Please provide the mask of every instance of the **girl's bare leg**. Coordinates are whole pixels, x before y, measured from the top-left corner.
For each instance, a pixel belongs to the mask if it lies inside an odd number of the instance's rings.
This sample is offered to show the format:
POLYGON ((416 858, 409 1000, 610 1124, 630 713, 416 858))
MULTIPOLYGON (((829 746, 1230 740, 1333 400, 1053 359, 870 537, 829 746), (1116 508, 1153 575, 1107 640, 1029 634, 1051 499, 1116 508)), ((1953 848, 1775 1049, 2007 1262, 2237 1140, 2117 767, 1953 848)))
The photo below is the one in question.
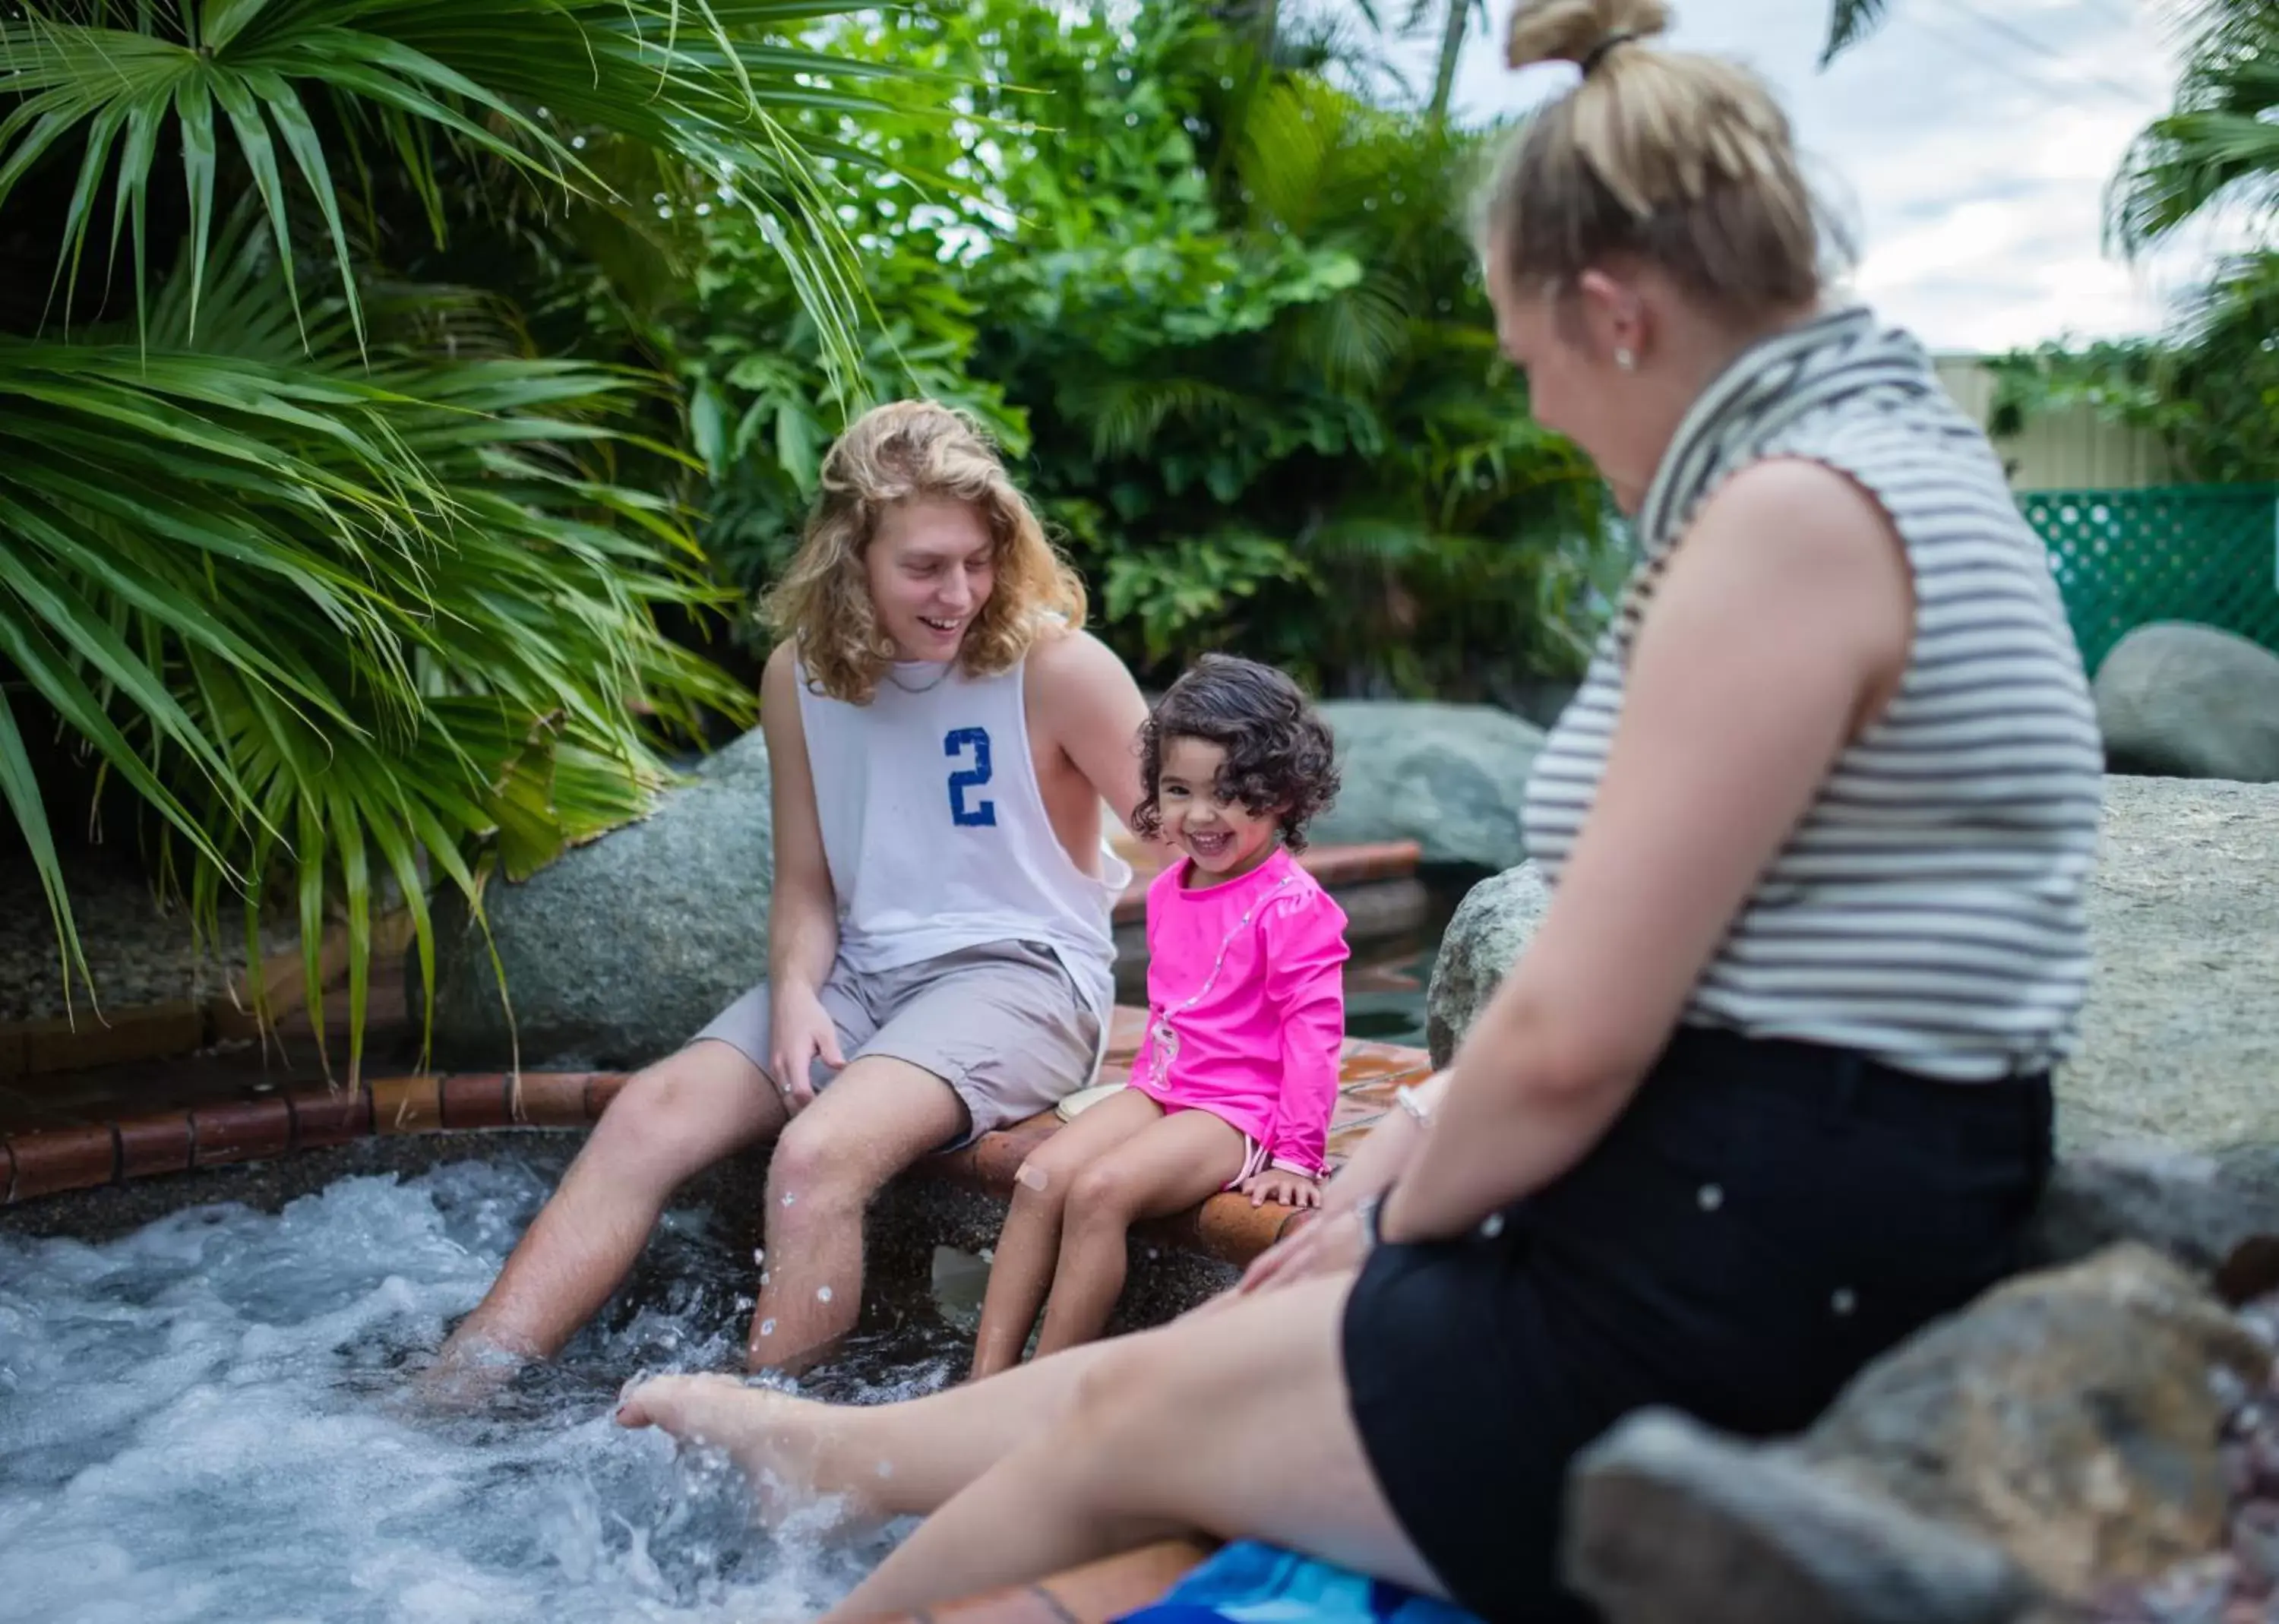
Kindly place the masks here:
POLYGON ((1240 1131, 1204 1110, 1184 1110, 1167 1115, 1086 1165, 1076 1176, 1061 1225, 1060 1250, 1038 1348, 1038 1358, 1099 1338, 1109 1321, 1126 1280, 1128 1231, 1137 1221, 1180 1212, 1219 1191, 1242 1170, 1246 1147, 1240 1131))
MULTIPOLYGON (((1063 1410, 1048 1427, 1024 1427, 1023 1440, 940 1509, 828 1618, 839 1621, 886 1617, 1042 1576, 1166 1535, 1196 1528, 1225 1539, 1255 1537, 1434 1594, 1445 1594, 1384 1501, 1350 1415, 1342 1363, 1341 1321, 1351 1275, 1319 1276, 1145 1333, 1059 1354, 960 1392, 981 1396, 1024 1375, 1066 1366, 1077 1372, 1063 1410)), ((889 1406, 881 1417, 886 1429, 909 1431, 910 1406, 889 1406)))
POLYGON ((1129 1088, 1098 1102, 1058 1130, 1028 1158, 1016 1176, 1009 1213, 994 1250, 977 1338, 971 1379, 993 1375, 1018 1363, 1050 1287, 1062 1244, 1063 1211, 1070 1189, 1091 1162, 1162 1119, 1163 1109, 1145 1094, 1129 1088))

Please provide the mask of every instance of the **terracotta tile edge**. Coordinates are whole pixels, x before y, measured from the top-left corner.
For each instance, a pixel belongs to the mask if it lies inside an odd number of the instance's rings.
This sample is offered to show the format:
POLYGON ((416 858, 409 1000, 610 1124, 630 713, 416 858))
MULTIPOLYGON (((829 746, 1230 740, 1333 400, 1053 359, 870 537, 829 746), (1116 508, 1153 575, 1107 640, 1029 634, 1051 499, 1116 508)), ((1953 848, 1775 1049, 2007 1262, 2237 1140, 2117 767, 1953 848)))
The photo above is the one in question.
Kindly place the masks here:
MULTIPOLYGON (((942 1178, 1002 1195, 1006 1191, 981 1172, 969 1145, 952 1156, 924 1159, 910 1171, 918 1177, 942 1178)), ((1229 1261, 1248 1261, 1247 1248, 1214 1245, 1210 1230, 1224 1231, 1219 1224, 1204 1229, 1201 1206, 1166 1222, 1181 1226, 1185 1245, 1229 1261)), ((111 1172, 105 1183, 121 1183, 177 1169, 148 1168, 128 1175, 121 1130, 146 1114, 135 1114, 84 1124, 107 1131, 112 1146, 111 1172)), ((351 1138, 380 1137, 377 1102, 371 1082, 359 1080, 353 1090, 358 1107, 352 1119, 351 1138)), ((274 1103, 283 1110, 287 1130, 283 1156, 297 1155, 304 1149, 301 1110, 290 1088, 280 1092, 274 1103)), ((14 1205, 21 1178, 12 1135, 0 1134, 0 1152, 6 1159, 0 1169, 0 1205, 14 1205)), ((505 1129, 526 1125, 513 1112, 522 1079, 580 1074, 545 1072, 501 1072, 502 1105, 510 1114, 505 1129)), ((583 1106, 588 1125, 599 1119, 594 1100, 598 1087, 622 1087, 625 1073, 595 1071, 584 1073, 583 1106)), ((411 1133, 443 1130, 441 1103, 444 1080, 457 1072, 409 1073, 403 1080, 434 1084, 435 1107, 432 1120, 411 1129, 411 1133)), ((1415 1068, 1429 1068, 1429 1059, 1423 1052, 1350 1039, 1347 1052, 1400 1057, 1415 1068)), ((162 1116, 180 1108, 187 1123, 190 1168, 197 1169, 198 1125, 196 1108, 188 1105, 147 1114, 162 1116)), ((493 1131, 487 1126, 466 1131, 493 1131)), ((1249 1229, 1250 1224, 1226 1227, 1249 1229)))

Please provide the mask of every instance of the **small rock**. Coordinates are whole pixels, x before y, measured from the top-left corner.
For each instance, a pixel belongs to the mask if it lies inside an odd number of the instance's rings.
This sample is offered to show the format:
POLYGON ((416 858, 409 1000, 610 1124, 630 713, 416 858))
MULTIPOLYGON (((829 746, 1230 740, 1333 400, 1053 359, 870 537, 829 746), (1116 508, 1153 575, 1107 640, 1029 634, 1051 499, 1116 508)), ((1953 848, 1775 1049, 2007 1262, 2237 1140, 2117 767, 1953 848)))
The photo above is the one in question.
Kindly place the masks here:
POLYGON ((2114 771, 2155 776, 2263 783, 2279 781, 2279 656, 2242 637, 2211 627, 2182 622, 2161 622, 2137 627, 2114 646, 2099 667, 2092 686, 2101 735, 2114 771))
POLYGON ((1571 1481, 1565 1574, 1617 1624, 1784 1619, 1822 1624, 1868 1624, 1900 1617, 1930 1624, 2050 1616, 2085 1607, 2098 1619, 2221 1619, 2246 1585, 2229 1548, 2227 1472, 2215 1445, 2224 1415, 2209 1374, 2218 1368, 2260 1380, 2270 1358, 2186 1269, 2148 1247, 2123 1243, 2076 1265, 2014 1278, 1868 1365, 1799 1439, 1746 1445, 1661 1412, 1631 1418, 1578 1459, 1571 1481))
POLYGON ((2279 1503, 2267 1499, 2247 1500, 2238 1507, 2233 1518, 2230 1552, 2238 1571, 2235 1585, 2243 1594, 2267 1596, 2279 1582, 2279 1503))
POLYGON ((1997 1546, 1971 1533, 1927 1520, 1813 1467, 1785 1446, 1753 1447, 1727 1440, 1675 1412, 1650 1411, 1632 1414, 1578 1457, 1570 1475, 1562 1572, 1569 1585, 1594 1604, 1610 1624, 2009 1624, 2041 1598, 2032 1581, 1997 1546))
POLYGON ((1799 1444, 1802 1457, 1829 1471, 1872 1486, 1917 1513, 1991 1537, 2055 1595, 2083 1598, 2103 1579, 2155 1576, 2221 1544, 2229 1505, 2216 1441, 2223 1416, 2208 1374, 2218 1366, 2260 1381, 2270 1357, 2191 1274, 2159 1252, 2132 1243, 2114 1246, 2078 1265, 2019 1276, 1924 1331, 1861 1373, 1799 1444))
POLYGON ((1445 1068, 1462 1038, 1530 941, 1548 907, 1551 892, 1538 866, 1531 860, 1476 885, 1463 898, 1446 931, 1433 964, 1426 997, 1427 1044, 1433 1066, 1445 1068))
POLYGON ((2056 1166, 2027 1240, 2030 1256, 2037 1264, 2071 1262, 2119 1240, 2134 1240, 2154 1247, 2203 1274, 2216 1274, 2243 1257, 2238 1276, 2245 1280, 2259 1242, 2279 1235, 2279 1145, 2249 1145, 2213 1153, 2147 1141, 2126 1141, 2076 1151, 2056 1166))

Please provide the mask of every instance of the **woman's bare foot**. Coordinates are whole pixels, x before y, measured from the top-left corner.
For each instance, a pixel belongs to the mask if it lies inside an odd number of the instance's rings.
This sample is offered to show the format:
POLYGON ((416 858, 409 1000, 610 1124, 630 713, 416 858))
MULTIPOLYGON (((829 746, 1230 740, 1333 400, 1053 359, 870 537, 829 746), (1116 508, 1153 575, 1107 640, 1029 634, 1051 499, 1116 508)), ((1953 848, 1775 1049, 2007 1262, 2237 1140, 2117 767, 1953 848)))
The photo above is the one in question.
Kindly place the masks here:
POLYGON ((827 1429, 836 1411, 822 1403, 766 1389, 748 1386, 735 1377, 721 1375, 664 1375, 638 1383, 624 1397, 615 1415, 626 1429, 654 1426, 685 1442, 724 1450, 749 1480, 762 1520, 775 1524, 795 1513, 811 1514, 823 1496, 841 1497, 840 1513, 850 1517, 871 1514, 876 1509, 856 1482, 846 1481, 845 1464, 824 1459, 827 1429))

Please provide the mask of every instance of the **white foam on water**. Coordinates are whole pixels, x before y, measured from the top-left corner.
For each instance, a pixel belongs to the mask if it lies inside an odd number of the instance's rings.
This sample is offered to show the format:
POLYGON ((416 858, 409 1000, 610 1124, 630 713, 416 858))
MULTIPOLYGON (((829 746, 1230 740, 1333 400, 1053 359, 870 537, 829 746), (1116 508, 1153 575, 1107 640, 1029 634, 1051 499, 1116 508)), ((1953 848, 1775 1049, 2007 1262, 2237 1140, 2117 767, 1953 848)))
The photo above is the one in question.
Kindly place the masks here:
MULTIPOLYGON (((615 1396, 629 1375, 670 1368, 736 1368, 741 1350, 733 1291, 749 1285, 725 1245, 702 1255, 703 1219, 677 1213, 666 1227, 673 1263, 710 1266, 710 1283, 671 1280, 664 1298, 580 1336, 561 1365, 481 1413, 421 1406, 411 1382, 452 1321, 477 1302, 549 1186, 532 1168, 504 1161, 451 1164, 415 1178, 349 1176, 270 1215, 234 1204, 191 1208, 108 1245, 0 1237, 0 1624, 585 1624, 588 1620, 759 1621, 808 1617, 843 1595, 902 1529, 855 1535, 797 1526, 755 1528, 747 1484, 720 1457, 612 1423, 615 1396)), ((873 1398, 937 1385, 946 1366, 858 1393, 873 1398)))

